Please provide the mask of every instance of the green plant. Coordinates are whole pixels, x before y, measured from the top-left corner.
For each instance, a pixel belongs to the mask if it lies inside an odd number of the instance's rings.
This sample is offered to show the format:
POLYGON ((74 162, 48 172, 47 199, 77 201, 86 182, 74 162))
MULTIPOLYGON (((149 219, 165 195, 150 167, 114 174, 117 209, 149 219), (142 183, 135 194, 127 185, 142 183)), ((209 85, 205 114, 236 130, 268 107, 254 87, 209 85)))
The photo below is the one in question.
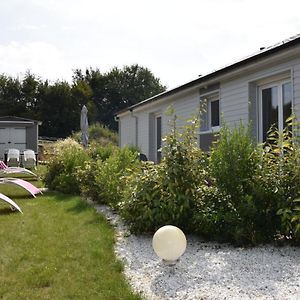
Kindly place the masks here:
POLYGON ((139 170, 140 164, 137 158, 137 153, 127 148, 119 149, 116 148, 112 151, 110 156, 103 161, 99 159, 94 161, 88 161, 82 169, 77 171, 77 176, 80 183, 80 188, 83 194, 94 199, 96 201, 100 203, 105 203, 115 208, 122 199, 122 194, 126 187, 125 181, 123 177, 131 173, 135 173, 139 170))
POLYGON ((17 198, 21 203, 24 214, 12 213, 8 205, 0 204, 1 217, 0 222, 0 240, 1 248, 0 263, 1 267, 0 280, 0 299, 121 299, 126 300, 141 299, 130 288, 123 274, 121 262, 117 260, 114 252, 115 232, 102 215, 97 214, 94 209, 82 201, 80 197, 53 192, 49 192, 34 199, 28 199, 28 195, 23 189, 10 186, 6 186, 6 191, 13 198, 17 198))
POLYGON ((154 165, 150 163, 143 164, 142 173, 131 176, 128 180, 128 186, 127 196, 121 204, 120 209, 122 215, 130 226, 132 231, 139 232, 151 232, 163 225, 168 224, 176 225, 185 230, 191 231, 191 218, 195 200, 197 196, 198 186, 204 181, 206 174, 206 156, 200 149, 197 144, 196 133, 198 126, 198 119, 196 118, 189 120, 187 125, 181 128, 177 125, 177 118, 174 116, 171 123, 170 133, 164 138, 163 155, 162 162, 158 165, 154 165))
MULTIPOLYGON (((228 196, 218 200, 212 197, 213 202, 209 203, 214 210, 214 214, 218 216, 218 222, 216 222, 216 231, 223 237, 238 244, 255 244, 264 239, 260 233, 257 224, 259 214, 252 194, 253 188, 252 183, 253 177, 258 166, 258 160, 255 154, 255 145, 252 139, 249 126, 245 127, 241 121, 239 125, 231 129, 224 123, 219 135, 219 141, 212 147, 211 156, 209 162, 209 172, 216 189, 222 194, 228 196), (216 201, 227 202, 216 205, 216 201)), ((208 197, 204 195, 204 200, 208 197)))
POLYGON ((298 144, 295 140, 298 137, 292 134, 291 129, 294 121, 293 116, 287 120, 287 125, 283 132, 279 132, 275 127, 269 131, 266 143, 260 147, 259 152, 260 166, 256 171, 253 182, 253 194, 256 200, 256 204, 260 212, 264 215, 265 223, 273 230, 273 235, 280 234, 290 238, 295 238, 296 234, 294 225, 292 221, 295 205, 294 200, 300 196, 300 190, 299 186, 300 178, 300 150, 298 144))
POLYGON ((54 148, 55 150, 55 154, 49 162, 47 170, 44 177, 44 181, 46 185, 51 189, 61 191, 67 193, 77 194, 80 192, 76 173, 77 169, 83 167, 84 163, 88 160, 88 156, 85 150, 75 141, 69 138, 62 141, 57 142, 54 148))
POLYGON ((257 163, 256 158, 253 154, 255 147, 255 145, 252 139, 249 128, 244 126, 241 122, 236 128, 231 129, 225 124, 223 124, 220 132, 218 142, 212 147, 210 160, 209 163, 211 176, 215 179, 217 186, 227 194, 231 195, 232 201, 237 204, 239 203, 242 195, 249 194, 250 190, 250 183, 256 168, 257 163))
MULTIPOLYGON (((118 141, 118 137, 117 133, 111 130, 107 127, 97 122, 95 123, 90 125, 88 129, 89 137, 89 142, 92 143, 97 143, 98 145, 105 146, 112 144, 113 145, 117 145, 118 141)), ((79 131, 72 135, 72 138, 76 140, 78 143, 80 142, 81 132, 79 131)))

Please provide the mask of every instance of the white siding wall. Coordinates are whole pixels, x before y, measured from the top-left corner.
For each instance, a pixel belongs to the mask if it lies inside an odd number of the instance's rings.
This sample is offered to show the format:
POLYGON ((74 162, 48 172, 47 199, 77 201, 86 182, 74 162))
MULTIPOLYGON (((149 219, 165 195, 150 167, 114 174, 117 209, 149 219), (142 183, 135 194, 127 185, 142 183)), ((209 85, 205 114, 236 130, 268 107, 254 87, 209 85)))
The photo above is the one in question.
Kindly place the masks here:
MULTIPOLYGON (((194 89, 180 96, 174 97, 167 99, 161 103, 154 103, 146 106, 141 109, 137 108, 132 114, 138 118, 138 145, 143 153, 147 155, 147 157, 153 157, 154 153, 150 153, 151 149, 151 145, 148 143, 152 141, 149 136, 150 128, 149 129, 151 116, 160 115, 162 116, 162 136, 167 135, 169 128, 169 123, 170 117, 165 115, 166 111, 171 104, 175 111, 176 115, 182 118, 189 118, 192 114, 196 112, 196 109, 199 105, 199 94, 198 89, 194 89)), ((120 126, 121 130, 120 145, 122 147, 129 143, 135 144, 135 121, 129 112, 126 116, 120 117, 120 126)), ((183 121, 179 120, 177 121, 179 126, 183 125, 183 121)))
POLYGON ((294 103, 295 113, 296 113, 298 117, 298 122, 300 119, 300 62, 296 63, 298 64, 295 64, 293 72, 293 78, 294 96, 294 103))
POLYGON ((123 147, 127 145, 135 145, 135 120, 130 116, 132 115, 128 114, 119 118, 120 126, 119 125, 120 130, 119 135, 120 140, 119 143, 120 147, 123 147))
POLYGON ((291 78, 294 84, 294 101, 295 107, 300 113, 300 58, 292 60, 288 62, 282 63, 275 66, 271 66, 262 70, 252 71, 251 73, 236 79, 232 79, 229 81, 221 83, 220 93, 221 99, 221 112, 223 113, 224 119, 229 125, 233 126, 237 122, 241 120, 247 124, 249 119, 249 108, 248 104, 249 100, 249 92, 248 88, 250 82, 257 81, 261 80, 280 73, 286 71, 291 70, 292 78, 291 78))

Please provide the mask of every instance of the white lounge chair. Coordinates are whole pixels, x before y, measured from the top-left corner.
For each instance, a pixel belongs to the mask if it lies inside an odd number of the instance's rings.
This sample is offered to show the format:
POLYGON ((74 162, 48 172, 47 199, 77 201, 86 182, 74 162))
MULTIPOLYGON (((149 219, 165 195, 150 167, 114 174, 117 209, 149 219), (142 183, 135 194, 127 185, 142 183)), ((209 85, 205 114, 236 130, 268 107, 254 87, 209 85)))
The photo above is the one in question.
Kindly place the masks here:
POLYGON ((35 168, 36 166, 36 159, 35 152, 33 150, 27 149, 23 151, 23 167, 26 168, 35 168))
POLYGON ((4 177, 8 175, 17 174, 24 174, 32 176, 37 177, 37 174, 36 174, 29 170, 21 167, 8 167, 4 162, 0 160, 0 177, 4 177))
POLYGON ((7 157, 7 164, 9 167, 13 166, 18 167, 20 163, 20 151, 18 149, 14 149, 12 148, 8 150, 7 157))
POLYGON ((34 197, 36 197, 37 194, 42 194, 42 191, 29 182, 22 179, 14 178, 0 178, 0 184, 11 184, 16 185, 21 187, 27 191, 34 197))
POLYGON ((22 210, 21 209, 13 200, 1 193, 0 194, 0 199, 6 202, 16 209, 20 212, 22 213, 22 210))

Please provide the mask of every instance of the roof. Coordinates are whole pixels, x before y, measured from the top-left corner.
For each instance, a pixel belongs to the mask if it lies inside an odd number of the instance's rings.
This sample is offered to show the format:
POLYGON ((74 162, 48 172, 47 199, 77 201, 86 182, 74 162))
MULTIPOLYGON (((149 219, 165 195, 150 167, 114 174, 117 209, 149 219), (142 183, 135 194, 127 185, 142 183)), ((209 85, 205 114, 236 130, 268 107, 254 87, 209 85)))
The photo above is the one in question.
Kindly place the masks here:
POLYGON ((40 125, 43 123, 39 121, 26 118, 19 117, 13 116, 0 116, 0 122, 10 123, 8 122, 15 123, 29 123, 27 122, 34 123, 38 123, 36 124, 40 125))
POLYGON ((214 71, 182 85, 170 90, 161 93, 135 104, 120 111, 115 115, 134 109, 150 102, 156 101, 168 96, 172 95, 176 93, 197 85, 201 83, 214 78, 220 75, 223 75, 238 68, 257 61, 270 56, 283 50, 288 49, 297 45, 300 44, 300 34, 291 37, 276 44, 265 48, 261 48, 261 50, 231 64, 214 71))

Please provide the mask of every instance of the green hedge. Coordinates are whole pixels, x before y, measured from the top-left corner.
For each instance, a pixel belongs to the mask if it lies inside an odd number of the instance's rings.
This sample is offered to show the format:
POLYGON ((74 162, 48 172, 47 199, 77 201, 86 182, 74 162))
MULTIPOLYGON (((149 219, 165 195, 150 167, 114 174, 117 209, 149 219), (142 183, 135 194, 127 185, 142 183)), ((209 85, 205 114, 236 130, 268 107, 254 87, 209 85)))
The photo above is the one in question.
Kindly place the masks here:
POLYGON ((253 142, 248 129, 241 124, 232 130, 223 124, 218 141, 212 148, 209 156, 200 150, 196 139, 198 127, 197 118, 188 121, 187 125, 180 129, 175 116, 170 125, 170 133, 164 138, 163 157, 161 164, 139 161, 137 149, 129 148, 120 149, 112 145, 102 146, 95 144, 84 150, 79 144, 69 139, 57 145, 57 156, 50 163, 45 179, 48 187, 65 192, 81 193, 85 196, 93 198, 96 202, 108 204, 119 212, 134 233, 153 232, 161 226, 168 224, 179 226, 186 232, 194 232, 213 240, 231 242, 238 245, 249 245, 285 239, 296 243, 300 243, 300 151, 299 144, 289 130, 291 123, 282 134, 275 129, 270 130, 266 144, 257 145, 253 142))

